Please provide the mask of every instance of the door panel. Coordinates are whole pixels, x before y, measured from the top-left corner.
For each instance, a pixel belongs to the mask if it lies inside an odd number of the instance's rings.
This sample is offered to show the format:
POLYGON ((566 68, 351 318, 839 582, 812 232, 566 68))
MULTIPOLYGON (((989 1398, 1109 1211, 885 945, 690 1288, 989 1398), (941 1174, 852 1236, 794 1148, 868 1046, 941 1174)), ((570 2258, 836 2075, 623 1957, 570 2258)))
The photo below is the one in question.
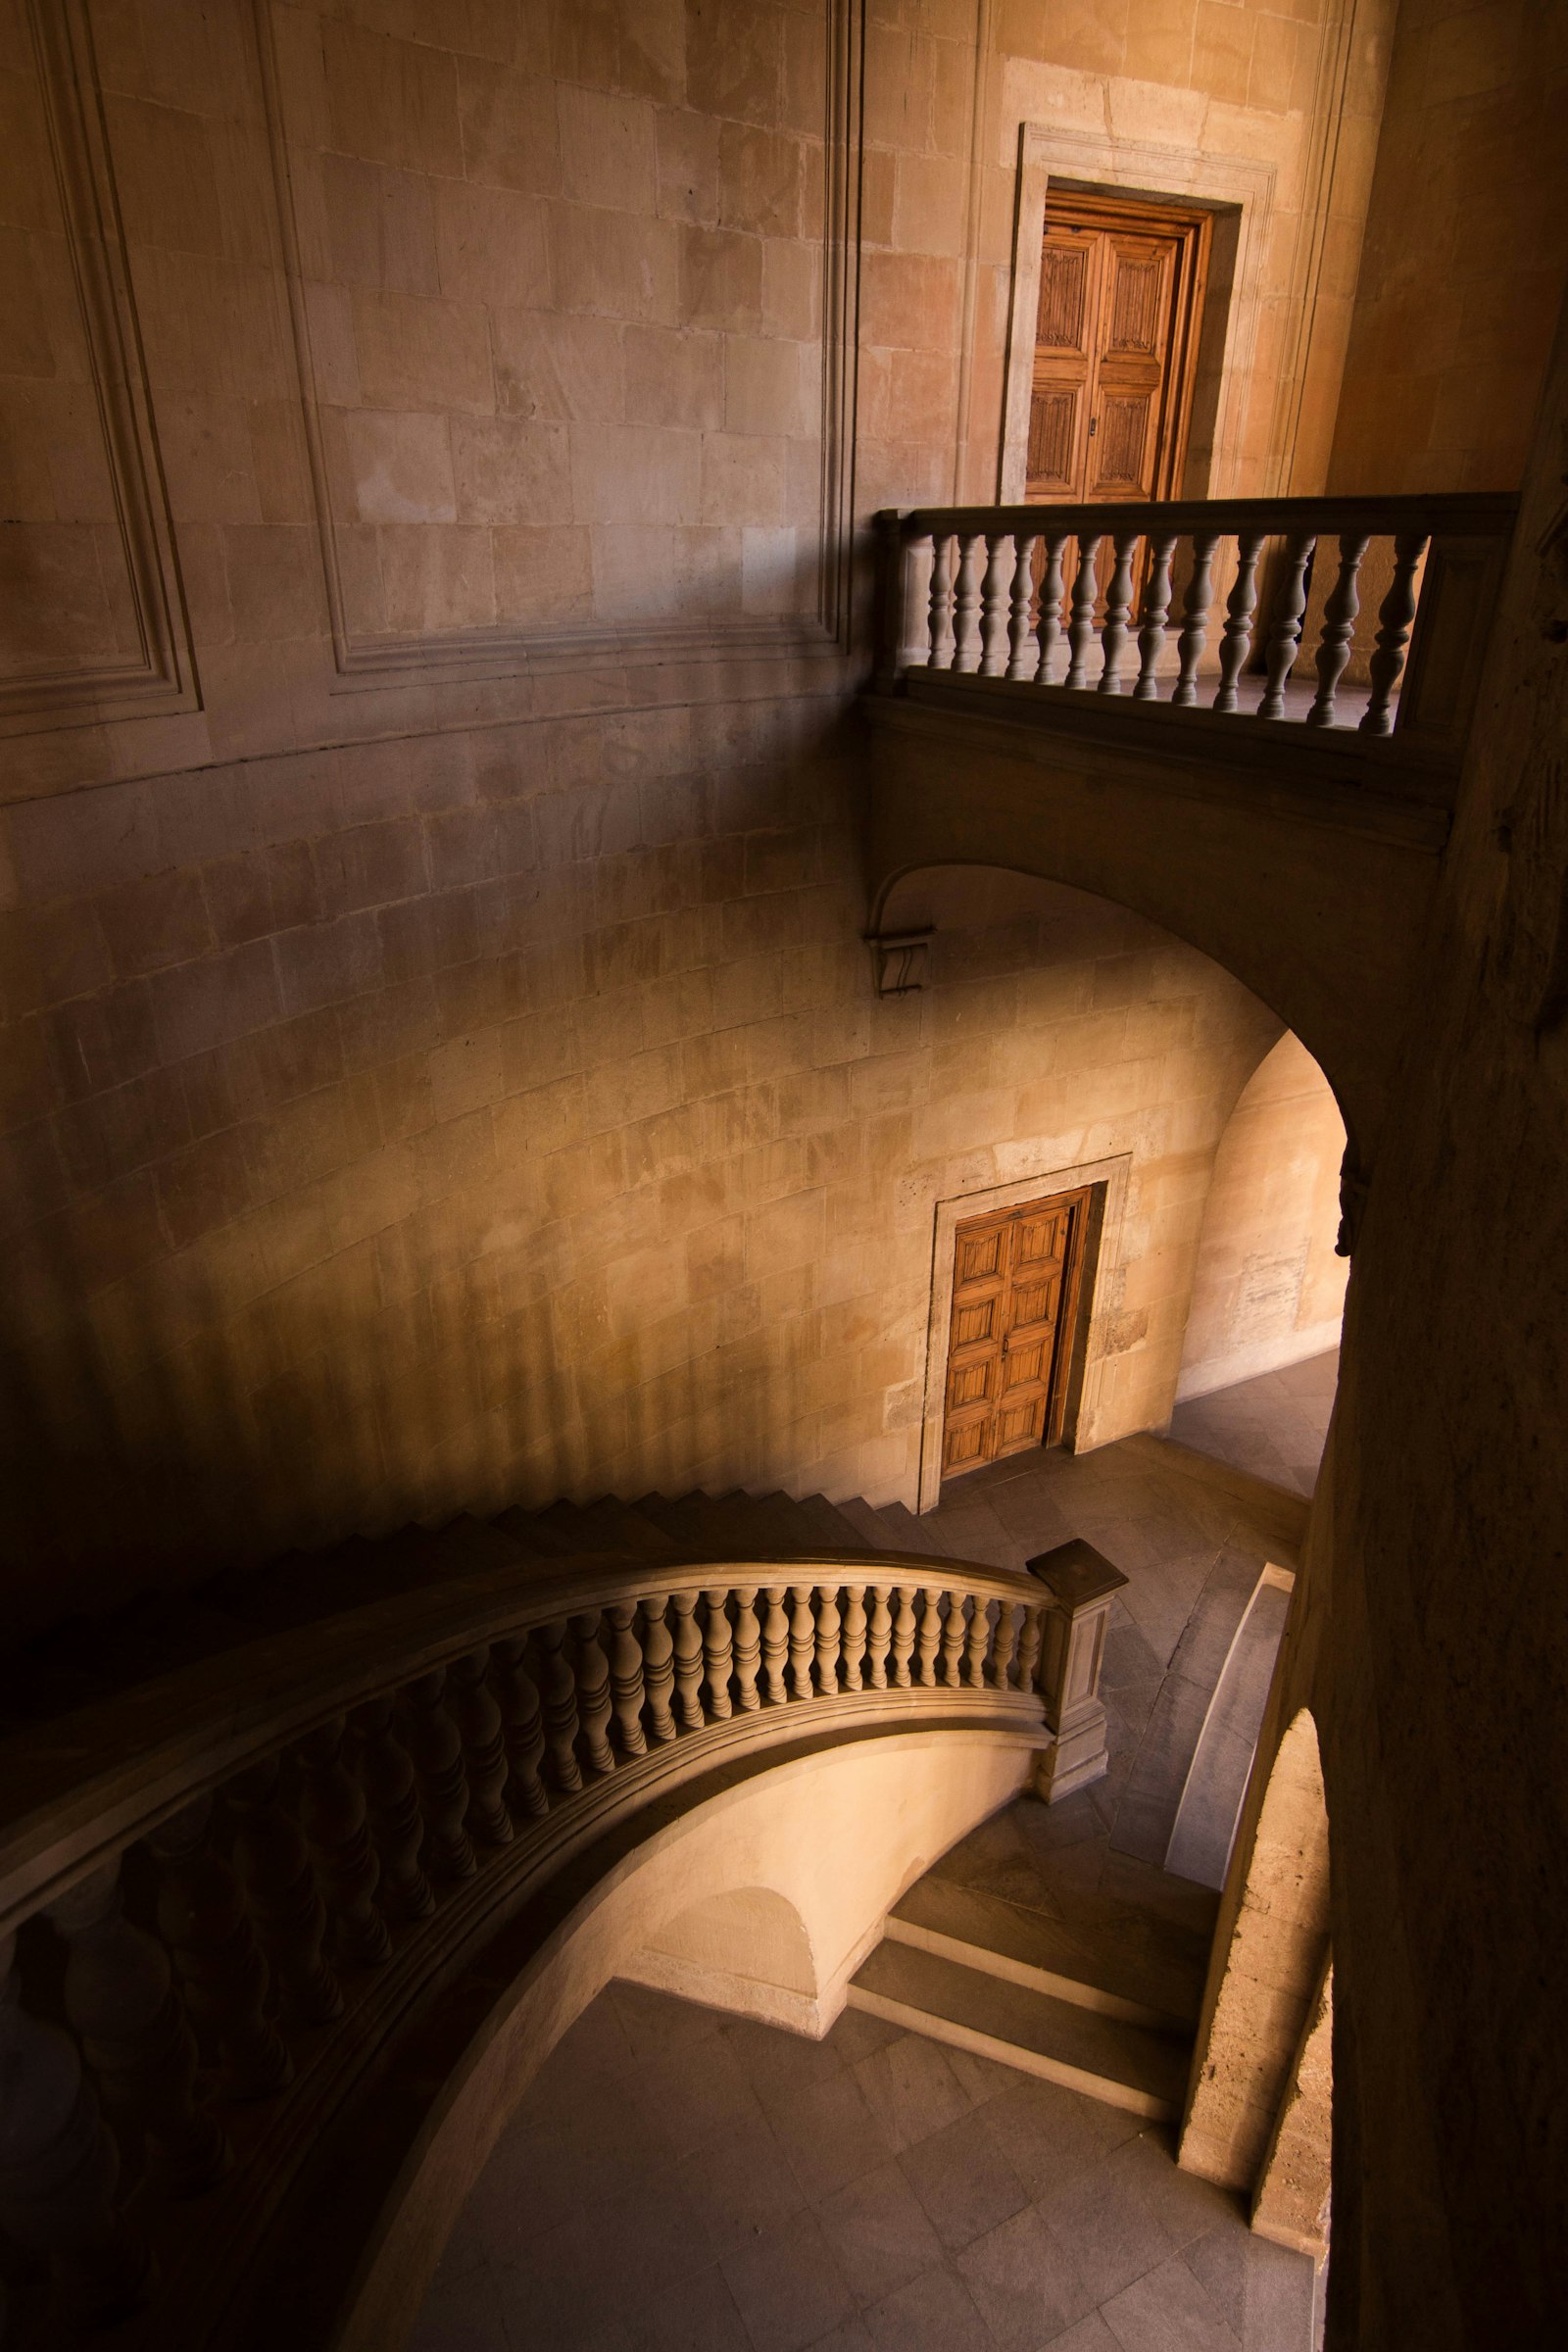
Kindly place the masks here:
POLYGON ((949 1349, 943 1455, 944 1475, 954 1474, 1050 1441, 1058 1432, 1075 1297, 1075 1278, 1089 1198, 1087 1191, 996 1213, 958 1226, 955 1244, 955 1281, 949 1349))

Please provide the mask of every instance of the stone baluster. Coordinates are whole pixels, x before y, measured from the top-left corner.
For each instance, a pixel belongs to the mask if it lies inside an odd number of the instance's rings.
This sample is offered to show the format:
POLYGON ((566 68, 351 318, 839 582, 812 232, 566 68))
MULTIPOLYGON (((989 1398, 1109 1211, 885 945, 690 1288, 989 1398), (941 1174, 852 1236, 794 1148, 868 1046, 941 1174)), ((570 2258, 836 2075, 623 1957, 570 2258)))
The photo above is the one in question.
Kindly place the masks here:
POLYGON ((600 1612, 575 1614, 569 1621, 575 1643, 573 1660, 581 1733, 590 1765, 597 1773, 608 1774, 614 1769, 614 1756, 607 1736, 612 1713, 610 1667, 600 1641, 600 1612))
POLYGON ((705 1722, 702 1697, 703 1641, 694 1617, 698 1596, 695 1592, 675 1592, 671 1602, 675 1620, 673 1641, 674 1674, 681 1722, 688 1730, 701 1730, 705 1722))
POLYGON ((980 599, 980 552, 985 542, 982 534, 971 532, 959 534, 959 558, 954 605, 955 649, 952 666, 959 672, 973 672, 979 667, 981 657, 979 622, 980 599))
POLYGON ((1097 691, 1105 695, 1119 695, 1122 690, 1118 667, 1130 631, 1134 562, 1143 534, 1139 529, 1116 532, 1113 541, 1114 564, 1106 594, 1106 607, 1102 636, 1102 665, 1097 691))
POLYGON ((1157 667, 1165 641, 1171 592, 1172 562, 1179 535, 1168 530, 1150 536, 1150 570, 1145 590, 1139 634, 1140 667, 1132 698, 1136 701, 1157 700, 1157 667))
POLYGON ((818 1587, 818 1603, 815 1620, 815 1673, 817 1689, 822 1696, 836 1696, 839 1688, 838 1675, 841 1650, 841 1618, 837 1603, 838 1588, 834 1586, 818 1587))
POLYGON ((966 1642, 966 1628, 962 1595, 956 1592, 949 1592, 946 1618, 943 1630, 942 1658, 942 1683, 949 1688, 958 1688, 961 1680, 961 1663, 966 1642))
POLYGON ((989 1682, 992 1688, 1006 1690, 1014 1687, 1014 1676, 1025 1611, 1022 1602, 1004 1603, 999 1610, 995 1640, 990 1662, 989 1682))
POLYGON ((501 1707, 489 1684, 490 1650, 483 1646, 453 1661, 447 1671, 447 1700, 460 1737, 469 1795, 467 1823, 470 1833, 491 1847, 511 1843, 514 1832, 506 1798, 509 1765, 501 1707))
POLYGON ((863 1687, 863 1663, 866 1649, 867 1624, 863 1589, 857 1584, 846 1587, 843 1619, 844 1645, 843 1650, 844 1682, 846 1690, 858 1692, 863 1687))
POLYGON ((1376 646, 1369 663, 1371 692, 1368 707, 1360 722, 1360 730, 1378 737, 1393 732, 1393 695, 1404 665, 1405 650, 1417 606, 1416 572, 1429 543, 1426 534, 1399 534, 1394 540, 1394 578, 1380 608, 1376 646))
POLYGON ((1009 632, 1011 570, 1007 558, 1012 542, 1011 532, 993 532, 986 536, 987 561, 981 592, 981 646, 980 674, 990 677, 1001 676, 1007 672, 1010 648, 1009 632))
POLYGON ((473 1876, 478 1865, 466 1825, 469 1795, 459 1730, 446 1701, 446 1673, 438 1667, 406 1686, 401 1695, 404 1728, 418 1786, 425 1826, 423 1860, 435 1876, 455 1881, 473 1876))
POLYGON ((555 1786, 564 1793, 574 1793, 584 1787, 575 1751, 578 1718, 575 1681, 564 1648, 566 1627, 557 1620, 541 1627, 538 1635, 542 1667, 541 1701, 547 1753, 555 1786))
POLYGON ((278 1761, 273 1759, 247 1768, 227 1782, 222 1794, 237 1826, 235 1857, 255 1926, 279 1991, 285 2017, 304 2027, 326 2023, 341 2014, 344 1999, 334 1972, 323 1953, 327 1920, 305 1836, 280 1797, 278 1761))
POLYGON ((911 557, 918 542, 906 539, 902 515, 883 512, 876 516, 877 562, 877 656, 874 680, 879 688, 887 691, 895 685, 905 659, 904 635, 909 608, 909 577, 911 557))
POLYGON ((1023 1620, 1012 1679, 1013 1687, 1023 1690, 1033 1690, 1036 1686, 1044 1630, 1044 1611, 1026 1606, 1023 1612, 1023 1620))
POLYGON ((1358 574, 1371 533, 1343 533, 1339 539, 1341 558, 1337 579, 1325 605, 1324 619, 1316 664, 1319 688, 1304 722, 1310 727, 1329 727, 1335 723, 1338 682, 1348 662, 1359 609, 1358 574))
POLYGON ((644 1656, 636 1632, 639 1610, 634 1600, 612 1603, 607 1611, 611 1629, 610 1669, 612 1713, 625 1755, 636 1759, 647 1754, 647 1742, 642 1724, 642 1712, 645 1698, 644 1656))
POLYGON ((888 1688, 888 1664, 892 1639, 892 1616, 889 1589, 880 1585, 873 1589, 868 1637, 866 1679, 869 1689, 880 1690, 888 1688))
POLYGON ((674 1686, 673 1645, 666 1618, 669 1603, 667 1594, 649 1595, 642 1601, 644 1679, 650 1728, 656 1740, 665 1744, 677 1738, 677 1729, 670 1703, 674 1686))
POLYGON ((1081 689, 1088 683, 1088 658, 1095 641, 1094 615, 1098 597, 1097 561, 1102 535, 1095 534, 1080 538, 1078 564, 1074 586, 1068 635, 1069 661, 1064 683, 1068 688, 1081 689))
POLYGON ((784 1605, 789 1590, 787 1586, 775 1585, 764 1589, 767 1605, 762 1634, 762 1658, 769 1703, 784 1703, 788 1696, 786 1670, 789 1647, 789 1619, 784 1605))
POLYGON ((940 531, 934 535, 929 593, 929 653, 927 666, 933 670, 947 670, 953 666, 955 646, 952 616, 953 581, 951 535, 940 531))
POLYGON ((790 1627, 789 1655, 790 1679, 792 1695, 800 1700, 811 1696, 811 1669, 815 1651, 815 1631, 812 1604, 812 1588, 808 1584, 792 1588, 794 1604, 790 1627))
POLYGON ((942 1637, 942 1624, 940 1612, 942 1594, 939 1588, 927 1588, 921 1593, 922 1602, 918 1636, 918 1654, 915 1678, 920 1687, 935 1687, 937 1682, 936 1660, 942 1637))
POLYGON ((1284 568, 1276 601, 1265 658, 1266 685, 1256 715, 1266 718, 1281 718, 1285 706, 1285 687, 1298 651, 1301 620, 1307 601, 1306 570, 1316 545, 1315 533, 1295 533, 1287 542, 1284 568))
POLYGON ((395 1727, 395 1696, 386 1694, 364 1703, 353 1712, 351 1722, 359 1741, 360 1773, 367 1799, 370 1827, 380 1860, 380 1893, 382 1904, 400 1918, 411 1921, 430 1915, 435 1899, 421 1861, 425 1831, 413 1762, 395 1727))
POLYGON ((892 1637, 891 1677, 893 1688, 905 1689, 910 1688, 912 1677, 911 1660, 914 1653, 917 1630, 916 1605, 918 1587, 902 1586, 896 1590, 898 1605, 892 1637))
POLYGON ((159 1941, 125 1918, 122 1905, 119 1861, 108 1862, 49 1905, 46 1914, 67 1946, 64 2009, 124 2145, 143 2144, 150 2170, 166 2189, 176 2196, 195 2195, 220 2178, 230 2154, 221 2126, 196 2103, 197 2044, 175 1985, 169 1957, 159 1941))
POLYGON ((1054 1602, 1045 1621, 1039 1687, 1052 1740, 1035 1758, 1034 1788, 1047 1803, 1057 1801, 1103 1776, 1108 1766, 1105 1714, 1099 1690, 1107 1620, 1112 1600, 1129 1580, 1085 1541, 1072 1541, 1027 1562, 1028 1571, 1046 1587, 1054 1602))
POLYGON ((1184 601, 1183 626, 1178 641, 1178 682, 1170 700, 1175 707, 1190 707, 1197 703, 1199 665, 1206 639, 1212 580, 1212 565, 1219 539, 1218 531, 1207 530, 1193 534, 1194 563, 1184 601))
POLYGON ((1030 624, 1030 609, 1033 591, 1033 560, 1038 541, 1037 536, 1019 533, 1014 538, 1014 564, 1009 594, 1008 658, 1005 674, 1009 680, 1026 680, 1034 675, 1037 657, 1035 643, 1030 624))
POLYGON ((738 1702, 742 1712, 757 1711, 762 1703, 757 1687, 760 1658, 760 1632, 755 1606, 758 1588, 742 1587, 735 1590, 734 1664, 738 1702))
POLYGON ((1256 595, 1256 572, 1265 535, 1260 529, 1238 534, 1238 572, 1227 603, 1227 616, 1222 633, 1219 661, 1220 677, 1212 708, 1218 711, 1230 712, 1238 709, 1238 681, 1250 651, 1256 595))
POLYGON ((1064 587, 1063 567, 1064 552, 1071 538, 1070 531, 1053 530, 1046 534, 1046 559, 1039 595, 1037 625, 1039 656, 1035 675, 1037 683, 1049 683, 1051 667, 1061 636, 1061 610, 1064 587))
MULTIPOLYGON (((992 1629, 990 1605, 979 1594, 971 1597, 971 1609, 964 1662, 964 1679, 973 1688, 984 1688, 986 1681, 986 1661, 991 1646, 992 1629)), ((998 1629, 1000 1635, 1004 1623, 1004 1616, 999 1610, 998 1629)))
POLYGON ((146 2251, 119 2226, 114 2212, 120 2160, 74 2043, 66 2034, 30 2018, 23 2007, 13 1936, 0 1938, 0 2226, 14 2246, 52 2273, 62 2320, 71 2328, 108 2324, 131 2312, 142 2298, 151 2273, 146 2251))
POLYGON ((705 1679, 708 1687, 710 1711, 714 1722, 728 1720, 732 1712, 729 1685, 733 1656, 733 1644, 726 1605, 728 1596, 727 1588, 714 1588, 705 1592, 704 1649, 705 1679))
POLYGON ((217 1848, 212 1833, 213 1799, 205 1795, 150 1832, 145 1842, 157 1868, 156 1916, 160 1935, 172 1957, 187 2013, 206 2051, 219 2067, 224 2093, 238 2100, 270 2096, 292 2079, 292 2064, 287 2048, 267 2015, 270 1978, 236 1877, 217 1848))
POLYGON ((508 1764, 507 1800, 514 1810, 538 1817, 547 1814, 550 1801, 539 1770, 546 1750, 540 1693, 528 1667, 526 1636, 498 1639, 491 1649, 508 1764))
POLYGON ((345 1720, 338 1716, 298 1741, 296 1752, 301 1778, 301 1820, 325 1881, 338 1959, 375 1967, 390 1958, 391 1939, 375 1899, 381 1870, 368 1828, 365 1791, 343 1756, 345 1720))

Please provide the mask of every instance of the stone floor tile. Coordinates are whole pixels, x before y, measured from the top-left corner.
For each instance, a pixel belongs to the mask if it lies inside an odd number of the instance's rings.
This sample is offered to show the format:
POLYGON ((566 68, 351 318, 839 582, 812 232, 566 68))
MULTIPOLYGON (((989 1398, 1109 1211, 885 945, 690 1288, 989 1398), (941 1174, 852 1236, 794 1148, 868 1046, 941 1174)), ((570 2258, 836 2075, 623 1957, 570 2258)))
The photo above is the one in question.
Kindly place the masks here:
POLYGON ((818 2201, 882 2164, 894 2152, 885 2130, 871 2110, 853 2072, 839 2071, 824 2081, 807 2085, 784 2107, 776 2108, 771 2118, 775 2135, 808 2202, 818 2201))
POLYGON ((851 2071, 894 2152, 912 2145, 967 2113, 971 2103, 941 2047, 923 2035, 907 2033, 857 2064, 851 2071))
POLYGON ((1077 2177, 1101 2164, 1130 2132, 1137 2132, 1137 2121, 1120 2111, 1047 2082, 1023 2079, 986 2108, 987 2122, 999 2148, 1012 2167, 1031 2200, 1047 2199, 1077 2177))
POLYGON ((926 2212, 898 2164, 891 2161, 817 2204, 816 2213, 854 2297, 862 2305, 876 2302, 940 2260, 943 2251, 926 2212))
POLYGON ((845 2007, 825 2038, 824 2047, 845 2066, 851 2066, 899 2038, 906 2029, 897 2023, 860 2010, 845 2007))
POLYGON ((685 2276, 621 2322, 632 2352, 752 2352, 752 2338, 721 2270, 715 2265, 685 2276))
POLYGON ((899 2289, 863 2314, 869 2339, 878 2352, 996 2352, 996 2341, 962 2281, 949 2269, 938 2269, 899 2289))
POLYGON ((707 2247, 717 2257, 749 2243, 806 2205, 804 2192, 766 2121, 725 2132, 680 2162, 677 2174, 707 2247))
POLYGON ((1099 2312, 1093 2312, 1060 2335, 1052 2337, 1041 2352, 1122 2352, 1116 2339, 1099 2312))
POLYGON ((818 2340, 809 2348, 809 2352, 875 2352, 875 2345, 863 2320, 858 2315, 846 2321, 818 2340))
POLYGON ((998 2143, 984 2108, 972 2112, 906 2150, 898 2161, 945 2248, 955 2252, 1019 2211, 1029 2200, 1015 2170, 998 2143))
POLYGON ((1032 2352, 1093 2309, 1095 2300, 1085 2283, 1072 2254, 1054 2233, 1037 2209, 1031 2205, 958 2252, 954 2261, 1001 2352, 1032 2352))
POLYGON ((634 2059, 691 2046, 720 2032, 726 2021, 721 2013, 661 1991, 616 1979, 608 1989, 634 2059))
POLYGON ((1174 2244, 1142 2190, 1139 2169, 1128 2153, 1139 2145, 1135 2140, 1115 2150, 1100 2164, 1078 2176, 1040 2203, 1039 2209, 1057 2239, 1069 2248, 1094 2302, 1102 2305, 1127 2285, 1169 2259, 1174 2244))
POLYGON ((1184 2248, 1216 2228, 1231 2222, 1246 2227, 1240 2201, 1227 2191, 1181 2169, 1175 2163, 1175 2137, 1169 2126, 1145 2125, 1128 2147, 1123 2158, 1126 2179, 1135 2184, 1145 2204, 1153 2212, 1175 2248, 1184 2248))
POLYGON ((782 2102, 792 2102, 804 2088, 843 2072, 846 2061, 830 2036, 820 2041, 750 2020, 725 2020, 722 2035, 756 2091, 764 2110, 770 2112, 782 2102))
POLYGON ((438 2275, 428 2292, 409 2341, 409 2352, 510 2352, 503 2304, 493 2272, 484 2262, 457 2277, 438 2275))
POLYGON ((713 2035, 692 2046, 668 2052, 636 2068, 627 2085, 639 2113, 668 2145, 675 2158, 687 2155, 721 2133, 764 2120, 760 2102, 730 2043, 721 2035, 713 2035))
POLYGON ((1240 2352, 1238 2340, 1201 2285, 1178 2255, 1124 2289, 1102 2307, 1102 2313, 1122 2352, 1240 2352))
POLYGON ((802 2352, 853 2314, 853 2298, 815 2215, 807 2211, 793 2217, 763 2238, 725 2257, 720 2268, 744 2319, 756 2352, 802 2352))
POLYGON ((1310 2259, 1227 2221, 1184 2248, 1184 2260, 1247 2352, 1272 2352, 1283 2345, 1293 2352, 1308 2352, 1314 2310, 1315 2269, 1310 2259))

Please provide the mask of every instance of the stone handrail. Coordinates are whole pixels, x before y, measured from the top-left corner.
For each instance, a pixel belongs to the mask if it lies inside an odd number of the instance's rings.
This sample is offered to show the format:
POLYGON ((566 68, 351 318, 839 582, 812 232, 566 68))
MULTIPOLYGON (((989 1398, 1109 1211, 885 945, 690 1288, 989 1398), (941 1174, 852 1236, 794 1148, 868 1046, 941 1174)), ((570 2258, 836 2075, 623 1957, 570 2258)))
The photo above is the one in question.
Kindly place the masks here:
POLYGON ((432 1996, 520 1904, 615 1822, 755 1750, 912 1725, 1001 1728, 1043 1751, 1070 1738, 1074 1787, 1101 1737, 1082 1681, 1116 1574, 1091 1591, 1076 1563, 1054 1592, 1051 1555, 1020 1577, 931 1556, 648 1565, 604 1559, 544 1576, 497 1566, 242 1645, 0 1743, 0 2275, 14 2280, 7 2345, 56 2342, 63 2328, 121 2323, 116 2341, 177 2348, 250 2339, 234 2319, 259 2269, 277 2268, 278 2215, 320 2133, 387 2065, 432 1996))
POLYGON ((1298 721, 1316 730, 1354 729, 1362 744, 1397 734, 1413 748, 1457 757, 1479 680, 1479 663, 1518 502, 1508 495, 1430 496, 921 509, 878 514, 881 575, 878 682, 886 690, 912 676, 966 675, 1039 689, 1058 702, 1094 694, 1193 712, 1202 708, 1247 722, 1298 721), (1335 565, 1321 608, 1311 681, 1294 679, 1313 579, 1335 565), (1359 688, 1348 687, 1364 581, 1376 580, 1377 624, 1359 688))

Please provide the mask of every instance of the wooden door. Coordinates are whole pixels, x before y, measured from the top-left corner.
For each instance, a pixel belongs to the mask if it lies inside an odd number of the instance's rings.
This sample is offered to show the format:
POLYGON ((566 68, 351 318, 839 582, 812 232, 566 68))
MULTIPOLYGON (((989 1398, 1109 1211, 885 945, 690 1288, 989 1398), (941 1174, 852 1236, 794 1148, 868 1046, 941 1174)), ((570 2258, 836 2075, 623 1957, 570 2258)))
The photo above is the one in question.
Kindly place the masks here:
POLYGON ((1089 1196, 1086 1191, 1054 1197, 965 1221, 956 1230, 944 1424, 943 1472, 948 1477, 1060 1437, 1089 1196))
POLYGON ((1078 198, 1048 205, 1043 246, 1025 493, 1031 503, 1146 502, 1176 494, 1190 407, 1207 226, 1205 217, 1078 198))

